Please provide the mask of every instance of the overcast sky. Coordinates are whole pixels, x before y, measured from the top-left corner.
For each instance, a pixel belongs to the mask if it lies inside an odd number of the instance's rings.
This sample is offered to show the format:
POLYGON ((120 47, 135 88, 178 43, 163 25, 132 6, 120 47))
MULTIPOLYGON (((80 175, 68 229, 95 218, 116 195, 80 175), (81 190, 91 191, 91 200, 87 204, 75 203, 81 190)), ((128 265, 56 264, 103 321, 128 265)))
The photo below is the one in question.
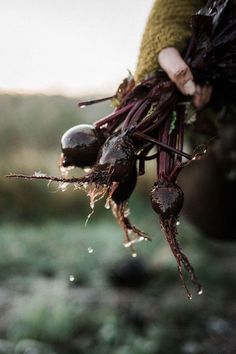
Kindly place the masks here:
POLYGON ((59 93, 70 95, 77 95, 90 92, 113 92, 122 79, 127 75, 127 69, 134 70, 136 62, 141 38, 145 23, 152 4, 154 0, 19 0, 0 0, 0 41, 1 45, 0 66, 0 91, 59 93))

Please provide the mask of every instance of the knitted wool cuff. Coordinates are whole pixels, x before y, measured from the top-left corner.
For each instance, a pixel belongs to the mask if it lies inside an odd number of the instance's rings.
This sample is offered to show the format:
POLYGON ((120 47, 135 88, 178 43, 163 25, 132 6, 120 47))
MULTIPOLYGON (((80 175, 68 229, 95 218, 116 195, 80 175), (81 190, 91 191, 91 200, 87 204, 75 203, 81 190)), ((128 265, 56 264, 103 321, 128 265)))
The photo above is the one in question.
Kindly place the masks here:
POLYGON ((191 34, 190 21, 191 16, 200 8, 203 3, 203 0, 156 0, 149 16, 143 36, 135 76, 136 83, 143 80, 147 75, 155 71, 159 68, 158 57, 159 52, 164 48, 169 47, 176 47, 180 52, 184 49, 191 34))

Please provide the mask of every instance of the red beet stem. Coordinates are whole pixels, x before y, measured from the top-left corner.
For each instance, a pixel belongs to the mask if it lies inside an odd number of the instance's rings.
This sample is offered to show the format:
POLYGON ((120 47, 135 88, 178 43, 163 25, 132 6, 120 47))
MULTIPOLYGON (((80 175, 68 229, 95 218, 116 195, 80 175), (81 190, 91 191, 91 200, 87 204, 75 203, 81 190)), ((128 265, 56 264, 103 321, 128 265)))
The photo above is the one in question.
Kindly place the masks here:
POLYGON ((108 97, 97 99, 86 101, 79 102, 78 105, 80 108, 84 108, 83 107, 91 105, 102 102, 109 100, 115 97, 115 95, 113 95, 108 97))
POLYGON ((133 107, 130 111, 126 118, 122 128, 124 131, 127 127, 128 128, 130 121, 135 114, 142 105, 144 101, 142 99, 141 101, 137 101, 133 107))
POLYGON ((145 134, 138 131, 133 134, 134 137, 149 141, 154 143, 154 144, 159 146, 176 154, 178 154, 190 160, 194 157, 193 156, 184 152, 174 148, 174 147, 169 146, 166 144, 159 141, 158 140, 151 137, 145 134))
POLYGON ((132 126, 136 124, 139 120, 143 118, 143 115, 147 114, 148 110, 150 107, 151 101, 148 99, 146 99, 134 114, 132 117, 131 116, 128 122, 127 120, 127 126, 132 126))
POLYGON ((96 122, 94 124, 95 127, 100 127, 107 123, 113 122, 114 120, 114 119, 118 118, 123 114, 128 112, 134 105, 134 103, 133 103, 128 104, 128 105, 118 109, 116 111, 109 115, 105 117, 104 117, 96 122))

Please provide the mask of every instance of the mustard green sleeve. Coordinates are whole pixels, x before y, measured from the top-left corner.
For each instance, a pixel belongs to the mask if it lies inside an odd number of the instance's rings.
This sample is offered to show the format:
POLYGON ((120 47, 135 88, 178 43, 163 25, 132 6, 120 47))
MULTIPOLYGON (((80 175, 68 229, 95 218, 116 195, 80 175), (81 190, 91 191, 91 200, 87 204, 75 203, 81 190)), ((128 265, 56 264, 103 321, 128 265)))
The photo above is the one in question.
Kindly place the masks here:
POLYGON ((203 4, 203 0, 155 0, 153 7, 149 16, 143 36, 135 76, 136 81, 138 82, 144 79, 146 75, 154 71, 158 68, 158 54, 163 48, 170 47, 175 47, 181 51, 184 49, 191 34, 190 23, 190 18, 203 4))

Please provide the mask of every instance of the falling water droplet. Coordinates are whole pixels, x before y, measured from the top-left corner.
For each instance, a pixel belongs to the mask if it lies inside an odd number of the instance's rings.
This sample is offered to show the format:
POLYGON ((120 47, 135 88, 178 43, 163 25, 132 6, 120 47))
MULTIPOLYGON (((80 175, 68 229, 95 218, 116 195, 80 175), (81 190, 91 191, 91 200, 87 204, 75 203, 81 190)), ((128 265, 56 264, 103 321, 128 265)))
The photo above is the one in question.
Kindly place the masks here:
POLYGON ((193 160, 197 160, 201 158, 201 157, 207 153, 207 149, 205 144, 202 144, 198 146, 195 149, 193 155, 195 156, 191 159, 193 160))
POLYGON ((110 201, 111 200, 107 199, 105 204, 105 208, 109 210, 110 208, 110 202, 109 204, 110 201))
POLYGON ((71 274, 69 277, 69 281, 72 282, 76 281, 75 280, 75 276, 71 274))
POLYGON ((83 104, 78 107, 82 108, 85 108, 86 106, 87 105, 83 104))
POLYGON ((87 217, 85 223, 85 227, 87 227, 87 225, 91 217, 94 213, 94 208, 92 208, 92 210, 87 217))
POLYGON ((198 295, 202 295, 203 293, 203 289, 201 289, 198 291, 198 295))
POLYGON ((189 301, 190 300, 192 300, 192 294, 188 294, 189 301))
POLYGON ((137 240, 137 242, 141 242, 145 240, 145 237, 144 236, 140 236, 137 240))
POLYGON ((137 253, 135 252, 133 252, 132 255, 133 258, 136 258, 137 257, 137 253))
POLYGON ((94 252, 93 248, 89 247, 88 248, 88 253, 91 254, 94 252))
POLYGON ((180 221, 177 221, 176 224, 176 226, 179 226, 180 225, 180 221))

